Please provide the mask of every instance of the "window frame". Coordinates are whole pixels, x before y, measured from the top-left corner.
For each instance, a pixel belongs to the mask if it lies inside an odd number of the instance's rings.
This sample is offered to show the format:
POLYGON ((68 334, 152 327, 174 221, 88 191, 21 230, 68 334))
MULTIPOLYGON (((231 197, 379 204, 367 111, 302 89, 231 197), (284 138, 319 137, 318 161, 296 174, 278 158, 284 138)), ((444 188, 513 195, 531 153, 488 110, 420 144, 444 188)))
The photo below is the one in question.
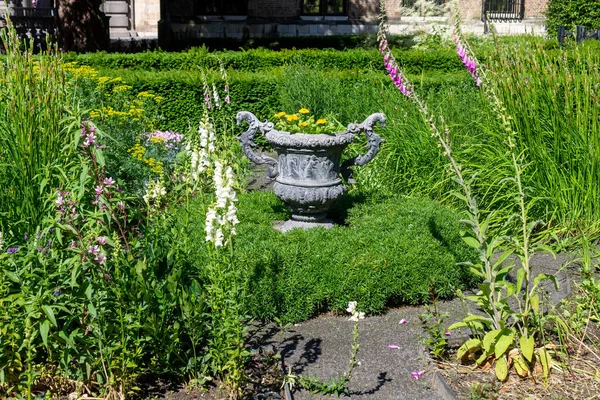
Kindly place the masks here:
POLYGON ((342 7, 343 9, 341 13, 327 13, 327 0, 319 0, 319 9, 318 13, 308 13, 304 11, 304 6, 305 0, 300 0, 300 6, 301 16, 321 16, 325 17, 330 16, 348 16, 348 0, 343 0, 342 7))

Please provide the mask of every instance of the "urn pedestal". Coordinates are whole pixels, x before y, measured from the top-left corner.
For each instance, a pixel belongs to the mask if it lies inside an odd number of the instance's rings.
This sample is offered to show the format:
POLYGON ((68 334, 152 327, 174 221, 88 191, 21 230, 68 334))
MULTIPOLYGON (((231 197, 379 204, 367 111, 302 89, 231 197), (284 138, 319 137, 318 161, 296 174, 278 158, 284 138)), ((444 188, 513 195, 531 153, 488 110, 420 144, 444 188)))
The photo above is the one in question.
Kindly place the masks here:
POLYGON ((367 164, 378 152, 383 139, 373 132, 373 127, 378 121, 383 127, 385 123, 385 115, 380 113, 371 115, 361 124, 350 124, 345 132, 330 134, 310 134, 285 132, 276 130, 271 122, 260 122, 252 113, 243 111, 237 114, 238 126, 245 120, 250 128, 239 137, 244 152, 249 159, 258 164, 269 164, 267 175, 276 180, 273 187, 275 193, 292 211, 291 221, 286 222, 280 229, 285 230, 295 227, 309 228, 319 226, 327 226, 326 214, 331 205, 346 189, 341 177, 353 183, 351 166, 367 164), (369 149, 365 155, 357 155, 341 164, 341 157, 344 149, 363 131, 368 139, 369 149), (278 160, 256 153, 253 138, 260 131, 278 154, 278 160))

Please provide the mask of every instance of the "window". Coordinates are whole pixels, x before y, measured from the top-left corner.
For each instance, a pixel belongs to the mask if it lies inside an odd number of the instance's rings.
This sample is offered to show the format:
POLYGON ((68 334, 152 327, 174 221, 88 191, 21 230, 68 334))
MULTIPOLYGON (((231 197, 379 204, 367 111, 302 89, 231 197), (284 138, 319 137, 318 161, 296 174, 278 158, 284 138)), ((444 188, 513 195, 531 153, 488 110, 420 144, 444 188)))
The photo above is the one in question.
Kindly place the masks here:
MULTIPOLYGON (((415 7, 417 0, 403 0, 402 2, 402 6, 405 7, 415 7)), ((430 0, 430 2, 437 6, 443 6, 446 2, 446 0, 430 0)))
POLYGON ((197 11, 196 14, 201 15, 247 15, 247 0, 200 0, 196 2, 197 11))
POLYGON ((346 15, 346 0, 302 0, 302 13, 306 15, 346 15))

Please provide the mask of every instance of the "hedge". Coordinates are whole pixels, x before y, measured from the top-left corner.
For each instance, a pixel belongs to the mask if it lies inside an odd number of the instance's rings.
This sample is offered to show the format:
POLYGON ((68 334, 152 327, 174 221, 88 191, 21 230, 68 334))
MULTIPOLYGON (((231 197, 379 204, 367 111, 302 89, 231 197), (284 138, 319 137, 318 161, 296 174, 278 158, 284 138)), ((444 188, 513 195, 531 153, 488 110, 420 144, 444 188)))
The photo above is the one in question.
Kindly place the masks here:
MULTIPOLYGON (((122 77, 125 82, 133 87, 133 93, 147 91, 163 97, 164 101, 157 105, 157 112, 164 117, 158 129, 168 129, 184 132, 190 124, 195 125, 203 113, 204 96, 201 75, 197 71, 149 72, 120 70, 122 71, 102 71, 100 72, 122 77)), ((232 105, 221 111, 229 114, 229 119, 238 110, 249 110, 262 119, 270 118, 275 111, 281 111, 283 106, 279 97, 279 85, 286 76, 286 69, 279 68, 270 71, 257 73, 242 72, 229 74, 232 105)), ((471 82, 471 77, 464 71, 452 74, 434 74, 426 76, 408 76, 417 86, 418 91, 439 91, 446 86, 456 86, 471 82)), ((375 83, 391 87, 392 83, 384 74, 372 72, 360 73, 349 71, 339 71, 329 74, 331 79, 335 79, 345 86, 366 85, 374 91, 379 90, 375 83)), ((214 73, 209 79, 219 80, 214 73)))
MULTIPOLYGON (((90 53, 77 55, 72 53, 65 55, 65 60, 97 68, 118 69, 129 69, 147 71, 169 71, 180 70, 193 71, 201 67, 218 70, 220 59, 225 67, 240 71, 255 72, 290 65, 303 65, 325 69, 353 69, 384 70, 381 54, 375 50, 354 49, 345 51, 308 49, 304 50, 286 50, 276 51, 261 49, 238 51, 209 52, 205 47, 179 53, 156 51, 133 54, 90 53)), ((402 65, 406 73, 415 74, 432 71, 443 72, 455 72, 464 69, 454 50, 412 50, 402 51, 396 50, 395 55, 402 65)))
POLYGON ((552 35, 556 35, 560 25, 565 26, 567 30, 574 30, 576 25, 584 26, 588 28, 596 29, 600 28, 600 0, 550 0, 546 12, 546 18, 547 31, 552 35))
MULTIPOLYGON (((285 234, 275 231, 272 226, 275 221, 290 218, 282 202, 269 192, 253 192, 240 195, 238 214, 240 221, 234 243, 236 266, 244 270, 247 277, 248 312, 256 318, 270 320, 277 316, 285 322, 300 322, 320 312, 345 310, 349 301, 358 301, 361 310, 370 313, 380 313, 388 306, 427 303, 430 299, 430 289, 434 290, 439 299, 454 298, 454 291, 472 286, 475 280, 466 267, 457 266, 458 262, 473 261, 475 254, 461 239, 459 217, 456 213, 430 200, 404 198, 370 199, 360 195, 344 197, 334 208, 331 216, 335 219, 344 219, 347 226, 337 226, 331 229, 294 230, 285 234)), ((190 226, 196 227, 188 233, 192 241, 199 243, 204 241, 204 217, 201 206, 194 203, 190 226)), ((206 247, 198 244, 189 255, 189 263, 197 268, 202 278, 206 257, 206 247)))

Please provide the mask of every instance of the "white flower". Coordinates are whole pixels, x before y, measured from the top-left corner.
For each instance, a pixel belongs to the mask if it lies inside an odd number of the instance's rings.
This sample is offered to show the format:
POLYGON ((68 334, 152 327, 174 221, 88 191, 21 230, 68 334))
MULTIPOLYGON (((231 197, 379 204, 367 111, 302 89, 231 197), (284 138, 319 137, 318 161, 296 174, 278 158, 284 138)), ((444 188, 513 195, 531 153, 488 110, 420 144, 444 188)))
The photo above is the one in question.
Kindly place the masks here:
POLYGON ((353 314, 356 308, 357 304, 357 302, 355 301, 350 301, 348 304, 348 308, 345 310, 349 313, 353 314))
POLYGON ((220 227, 216 230, 215 237, 215 247, 219 247, 223 246, 223 243, 224 235, 220 227))
POLYGON ((237 198, 233 186, 235 182, 235 177, 233 170, 230 166, 225 166, 222 160, 216 160, 214 163, 214 173, 213 180, 216 198, 212 206, 208 211, 206 217, 206 238, 207 242, 214 242, 215 247, 220 247, 228 243, 230 237, 236 234, 235 226, 240 222, 237 218, 237 209, 235 205, 237 198))
POLYGON ((221 104, 217 89, 215 84, 213 83, 212 87, 213 95, 214 100, 217 107, 220 108, 221 108, 221 104))
POLYGON ((363 312, 355 312, 357 313, 353 313, 349 320, 352 321, 358 322, 360 319, 364 319, 365 315, 365 313, 363 312))
POLYGON ((150 181, 148 184, 145 195, 143 197, 144 200, 148 205, 152 199, 153 200, 158 203, 162 197, 166 196, 166 190, 161 181, 159 180, 157 181, 150 181))
POLYGON ((3 234, 0 230, 0 251, 2 251, 4 242, 3 239, 3 234))
POLYGON ((355 301, 350 301, 348 304, 348 308, 345 310, 349 313, 353 315, 349 318, 350 321, 354 321, 356 322, 365 317, 365 313, 363 312, 359 312, 357 309, 357 302, 355 301))

